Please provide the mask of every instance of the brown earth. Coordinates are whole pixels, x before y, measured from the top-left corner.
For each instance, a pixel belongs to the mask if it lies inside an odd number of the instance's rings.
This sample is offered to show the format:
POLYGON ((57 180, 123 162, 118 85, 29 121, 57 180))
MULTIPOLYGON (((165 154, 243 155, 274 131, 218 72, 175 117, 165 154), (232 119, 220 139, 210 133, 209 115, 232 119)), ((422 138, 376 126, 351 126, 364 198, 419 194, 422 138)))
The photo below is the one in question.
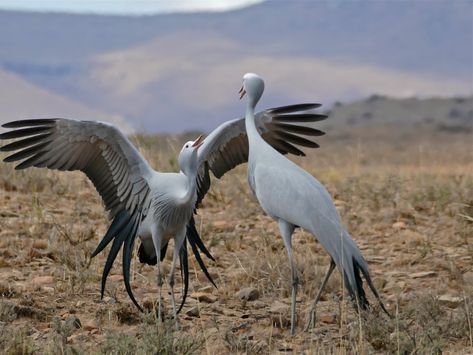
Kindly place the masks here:
MULTIPOLYGON (((159 324, 152 313, 142 315, 132 306, 123 287, 120 256, 109 278, 105 298, 100 300, 100 279, 106 253, 90 260, 90 255, 109 224, 98 195, 86 177, 79 173, 59 173, 36 169, 16 173, 9 164, 0 164, 0 349, 4 353, 220 353, 441 353, 471 353, 473 349, 473 142, 472 135, 417 131, 400 133, 389 130, 371 130, 348 135, 328 136, 321 140, 322 148, 296 161, 325 184, 332 195, 346 226, 368 260, 375 283, 394 319, 390 320, 375 306, 372 312, 357 314, 346 299, 338 273, 331 279, 319 305, 315 327, 308 332, 303 331, 309 308, 329 262, 327 254, 309 233, 297 231, 294 236, 294 247, 301 283, 298 299, 298 323, 296 336, 291 337, 289 329, 290 275, 286 253, 275 222, 263 214, 247 186, 245 167, 240 167, 214 183, 197 216, 198 230, 217 262, 206 261, 219 289, 211 287, 192 256, 190 296, 179 318, 182 330, 174 332, 172 320, 159 324)), ((169 139, 159 145, 151 138, 138 137, 136 141, 158 170, 175 170, 177 150, 183 137, 169 139)), ((157 297, 155 268, 135 262, 132 266, 132 284, 137 300, 152 309, 157 297)), ((170 299, 167 286, 164 293, 165 313, 170 315, 170 299)), ((169 254, 162 268, 169 271, 169 254)))

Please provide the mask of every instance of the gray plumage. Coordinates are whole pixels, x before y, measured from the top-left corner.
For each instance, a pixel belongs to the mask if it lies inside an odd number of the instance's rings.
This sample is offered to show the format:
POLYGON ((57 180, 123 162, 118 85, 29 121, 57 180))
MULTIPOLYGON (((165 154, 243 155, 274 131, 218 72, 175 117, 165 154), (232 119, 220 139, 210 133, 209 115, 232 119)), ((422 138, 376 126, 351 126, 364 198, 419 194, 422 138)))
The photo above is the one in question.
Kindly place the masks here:
MULTIPOLYGON (((359 249, 343 226, 338 213, 328 192, 320 182, 304 170, 288 159, 283 156, 262 138, 255 125, 254 109, 264 90, 264 82, 258 75, 249 73, 243 77, 242 97, 247 92, 248 98, 245 123, 249 141, 248 180, 251 189, 257 198, 264 211, 278 223, 288 254, 292 272, 292 281, 293 285, 291 317, 291 331, 294 335, 295 325, 295 305, 298 282, 298 277, 292 253, 291 237, 295 228, 300 227, 309 232, 320 242, 342 274, 345 282, 345 286, 352 297, 361 308, 367 308, 368 302, 363 287, 360 272, 363 274, 374 294, 379 299, 378 295, 372 283, 367 264, 359 249)), ((331 264, 326 280, 334 268, 331 264)), ((318 299, 319 295, 314 303, 313 312, 318 299)), ((325 279, 321 288, 326 284, 325 279)))
MULTIPOLYGON (((2 127, 16 129, 0 134, 0 139, 16 139, 0 148, 4 152, 16 152, 6 157, 5 162, 21 161, 15 168, 44 167, 66 171, 80 170, 88 176, 101 196, 112 221, 110 227, 92 255, 96 255, 112 242, 103 272, 101 290, 103 296, 108 275, 119 251, 123 249, 123 273, 126 290, 134 304, 141 309, 132 292, 130 281, 130 266, 133 246, 137 236, 142 242, 139 251, 140 262, 158 265, 158 282, 162 283, 159 263, 163 258, 170 238, 175 238, 175 246, 170 278, 171 289, 174 282, 174 269, 178 250, 184 271, 183 276, 188 276, 186 247, 182 244, 187 236, 199 264, 212 282, 199 253, 198 249, 211 258, 210 254, 201 240, 194 225, 193 212, 210 188, 210 171, 218 178, 234 167, 248 160, 248 143, 244 118, 229 121, 224 123, 211 132, 200 147, 192 147, 193 142, 185 143, 179 157, 180 173, 162 173, 153 170, 127 138, 114 126, 103 122, 81 121, 58 118, 48 119, 24 120, 7 123, 2 127)), ((300 135, 317 136, 324 133, 310 127, 310 123, 322 120, 326 116, 305 112, 318 104, 301 104, 266 110, 256 114, 256 128, 261 135, 280 152, 305 155, 296 145, 310 140, 300 135)), ((188 288, 186 283, 181 308, 184 303, 188 288)), ((312 147, 319 146, 313 141, 312 147)))

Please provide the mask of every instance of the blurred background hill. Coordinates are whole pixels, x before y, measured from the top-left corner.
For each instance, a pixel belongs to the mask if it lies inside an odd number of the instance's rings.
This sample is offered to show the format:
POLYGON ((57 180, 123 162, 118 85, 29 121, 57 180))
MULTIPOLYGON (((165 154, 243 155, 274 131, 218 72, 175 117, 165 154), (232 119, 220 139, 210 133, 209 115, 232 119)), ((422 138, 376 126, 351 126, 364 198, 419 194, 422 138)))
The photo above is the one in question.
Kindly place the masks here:
POLYGON ((306 101, 318 101, 333 113, 329 126, 387 123, 432 123, 438 127, 472 126, 473 48, 472 3, 468 1, 390 2, 359 1, 267 1, 233 11, 161 14, 144 16, 126 16, 0 11, 0 122, 26 117, 62 116, 113 121, 122 127, 150 133, 165 132, 174 133, 189 130, 210 130, 222 121, 243 115, 243 106, 237 96, 243 74, 251 70, 266 78, 267 87, 260 108, 306 101), (332 105, 337 102, 352 103, 347 105, 332 105))

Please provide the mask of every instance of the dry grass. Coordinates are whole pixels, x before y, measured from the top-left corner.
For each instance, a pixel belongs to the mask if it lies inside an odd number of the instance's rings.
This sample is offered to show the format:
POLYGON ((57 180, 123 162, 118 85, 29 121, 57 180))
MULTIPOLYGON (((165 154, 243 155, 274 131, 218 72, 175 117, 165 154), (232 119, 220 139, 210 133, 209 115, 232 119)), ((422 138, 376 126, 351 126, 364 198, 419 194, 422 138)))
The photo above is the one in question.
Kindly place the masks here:
MULTIPOLYGON (((10 165, 0 163, 0 351, 11 354, 47 353, 234 353, 301 352, 318 354, 333 353, 468 353, 473 351, 472 326, 473 314, 473 151, 470 136, 427 132, 403 133, 380 130, 323 138, 322 148, 297 162, 320 179, 332 194, 345 223, 369 262, 376 285, 394 316, 391 321, 375 308, 372 313, 357 315, 345 298, 339 275, 331 278, 318 309, 316 327, 309 332, 301 332, 308 309, 329 262, 328 256, 309 234, 299 231, 294 235, 295 256, 302 281, 298 301, 299 327, 295 337, 291 337, 289 330, 278 326, 287 324, 290 299, 290 274, 285 250, 276 224, 262 214, 246 183, 245 167, 238 168, 214 184, 197 219, 201 235, 218 261, 208 264, 219 288, 212 289, 192 258, 191 291, 213 294, 218 301, 206 304, 191 296, 181 315, 182 330, 177 333, 169 323, 158 324, 152 314, 140 315, 130 304, 122 284, 119 261, 113 270, 104 300, 99 299, 100 278, 105 256, 101 255, 91 261, 90 254, 109 224, 99 198, 85 177, 76 173, 64 174, 35 169, 15 173, 10 165), (234 294, 241 288, 252 286, 260 292, 256 301, 240 301, 234 294), (70 317, 78 317, 83 325, 79 330, 67 324, 70 317), (270 315, 270 307, 280 301, 280 314, 270 315), (185 315, 192 307, 198 307, 199 317, 185 315)), ((170 145, 156 144, 150 137, 138 137, 137 142, 157 169, 174 170, 179 143, 189 137, 172 138, 170 145)), ((135 263, 132 268, 132 283, 137 299, 151 305, 157 296, 154 268, 135 263)), ((169 259, 164 262, 164 271, 169 269, 169 259)), ((164 299, 170 312, 169 296, 164 299)))

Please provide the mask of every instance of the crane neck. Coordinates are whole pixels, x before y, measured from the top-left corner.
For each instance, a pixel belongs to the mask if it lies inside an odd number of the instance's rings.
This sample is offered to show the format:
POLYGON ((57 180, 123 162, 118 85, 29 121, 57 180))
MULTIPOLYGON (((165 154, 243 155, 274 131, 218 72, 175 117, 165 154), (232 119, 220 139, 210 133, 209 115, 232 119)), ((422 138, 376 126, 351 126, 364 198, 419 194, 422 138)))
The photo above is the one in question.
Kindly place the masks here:
POLYGON ((250 149, 251 151, 251 146, 255 144, 259 141, 263 141, 263 140, 258 131, 256 126, 255 119, 255 108, 256 104, 252 100, 248 100, 245 117, 245 125, 248 137, 250 149))
POLYGON ((185 172, 181 170, 181 174, 182 174, 186 177, 187 187, 185 194, 180 198, 180 202, 183 204, 191 203, 195 197, 196 193, 197 183, 197 166, 193 166, 188 169, 187 168, 185 172))

